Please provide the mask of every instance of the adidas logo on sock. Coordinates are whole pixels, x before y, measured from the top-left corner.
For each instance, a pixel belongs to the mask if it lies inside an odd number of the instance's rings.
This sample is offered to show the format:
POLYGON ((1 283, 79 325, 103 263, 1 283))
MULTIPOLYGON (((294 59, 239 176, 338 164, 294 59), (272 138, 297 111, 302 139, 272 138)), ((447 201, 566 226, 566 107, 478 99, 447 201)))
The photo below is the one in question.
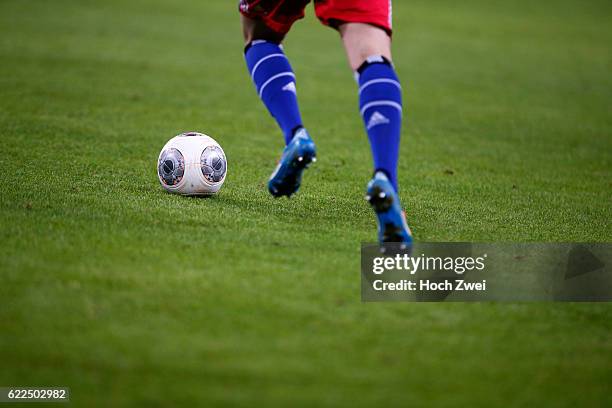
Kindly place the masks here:
POLYGON ((287 91, 295 93, 297 93, 296 91, 296 87, 295 82, 290 82, 282 88, 283 91, 287 91))
POLYGON ((390 120, 379 112, 375 111, 371 116, 367 124, 367 130, 371 129, 373 127, 382 124, 386 124, 390 123, 390 120))

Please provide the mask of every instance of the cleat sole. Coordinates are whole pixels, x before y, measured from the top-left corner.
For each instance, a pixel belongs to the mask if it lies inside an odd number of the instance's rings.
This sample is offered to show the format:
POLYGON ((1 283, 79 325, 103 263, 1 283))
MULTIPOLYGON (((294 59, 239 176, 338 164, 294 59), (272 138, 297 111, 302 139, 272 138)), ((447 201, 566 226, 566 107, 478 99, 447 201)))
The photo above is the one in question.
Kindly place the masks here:
POLYGON ((372 192, 366 196, 367 201, 368 201, 375 211, 377 213, 385 212, 389 210, 393 204, 393 200, 391 197, 387 197, 386 193, 378 187, 374 187, 372 192))
POLYGON ((379 238, 380 242, 401 243, 400 249, 405 250, 410 245, 406 243, 407 239, 410 241, 410 232, 406 238, 406 227, 405 222, 399 223, 392 214, 396 210, 391 209, 396 205, 394 195, 388 194, 381 186, 375 185, 370 187, 365 197, 378 216, 379 228, 379 238))
POLYGON ((316 161, 316 157, 314 152, 311 154, 308 153, 302 156, 294 157, 289 164, 289 167, 294 169, 292 173, 281 182, 277 183, 288 187, 284 189, 276 187, 269 187, 269 192, 276 198, 286 196, 289 198, 298 190, 301 184, 301 177, 304 169, 310 168, 310 164, 316 161))

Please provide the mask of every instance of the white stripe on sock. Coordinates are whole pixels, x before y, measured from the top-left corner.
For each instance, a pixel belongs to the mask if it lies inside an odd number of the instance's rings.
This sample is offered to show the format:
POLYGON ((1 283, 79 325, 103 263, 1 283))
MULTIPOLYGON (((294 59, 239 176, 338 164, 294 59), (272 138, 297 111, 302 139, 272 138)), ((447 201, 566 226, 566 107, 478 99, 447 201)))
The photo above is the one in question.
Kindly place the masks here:
POLYGON ((254 66, 251 72, 251 76, 254 81, 254 79, 256 70, 257 70, 261 63, 271 58, 280 57, 286 58, 284 54, 280 53, 274 53, 276 54, 271 54, 261 58, 254 66))
POLYGON ((290 72, 284 72, 277 74, 268 79, 261 87, 259 91, 259 97, 261 98, 263 94, 263 92, 266 87, 270 83, 274 80, 281 77, 288 76, 295 78, 295 77, 294 73, 290 72))
POLYGON ((375 101, 368 103, 364 105, 360 112, 362 116, 365 114, 366 110, 372 107, 377 106, 390 106, 396 108, 400 113, 401 116, 402 114, 402 108, 400 104, 394 101, 388 100, 381 100, 379 101, 375 101))
POLYGON ((399 89, 401 90, 401 85, 398 81, 391 79, 382 78, 380 79, 375 79, 368 81, 362 85, 359 89, 359 94, 367 87, 376 83, 389 83, 394 85, 399 89))

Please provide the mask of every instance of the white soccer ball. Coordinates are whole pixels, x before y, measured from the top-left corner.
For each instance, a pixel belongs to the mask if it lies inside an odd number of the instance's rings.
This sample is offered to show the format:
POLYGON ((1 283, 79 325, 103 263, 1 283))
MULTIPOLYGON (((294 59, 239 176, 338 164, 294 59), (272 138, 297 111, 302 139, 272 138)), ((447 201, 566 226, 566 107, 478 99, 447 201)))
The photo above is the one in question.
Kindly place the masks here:
POLYGON ((223 149, 214 139, 204 134, 195 132, 187 132, 176 136, 168 141, 163 148, 159 156, 157 169, 160 183, 168 192, 184 195, 212 195, 218 192, 225 180, 227 169, 227 162, 223 149))

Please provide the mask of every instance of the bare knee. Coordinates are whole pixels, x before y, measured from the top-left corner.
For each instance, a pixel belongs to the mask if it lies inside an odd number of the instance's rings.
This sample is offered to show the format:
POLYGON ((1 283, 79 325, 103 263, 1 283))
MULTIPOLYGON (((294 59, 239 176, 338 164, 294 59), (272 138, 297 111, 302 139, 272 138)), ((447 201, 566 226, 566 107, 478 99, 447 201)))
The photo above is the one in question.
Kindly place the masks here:
POLYGON ((391 39, 387 33, 383 29, 372 25, 360 23, 347 23, 340 25, 339 29, 349 62, 352 70, 357 70, 368 57, 375 55, 382 55, 391 61, 391 39))
POLYGON ((241 20, 242 24, 244 41, 245 41, 245 45, 250 43, 255 40, 263 40, 275 42, 279 43, 283 41, 284 36, 272 30, 259 20, 249 18, 242 15, 241 20))

